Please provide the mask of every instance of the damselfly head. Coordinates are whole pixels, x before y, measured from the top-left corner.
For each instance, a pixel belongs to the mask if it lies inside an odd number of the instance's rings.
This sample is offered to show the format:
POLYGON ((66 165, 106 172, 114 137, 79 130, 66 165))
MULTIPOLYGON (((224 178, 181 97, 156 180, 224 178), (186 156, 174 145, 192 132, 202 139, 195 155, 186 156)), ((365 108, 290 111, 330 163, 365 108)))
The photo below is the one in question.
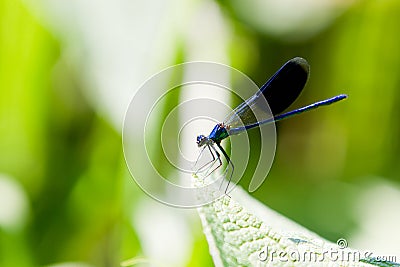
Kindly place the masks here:
POLYGON ((197 135, 197 140, 196 142, 199 148, 200 147, 201 147, 206 144, 208 139, 207 137, 203 135, 199 135, 198 137, 197 135))

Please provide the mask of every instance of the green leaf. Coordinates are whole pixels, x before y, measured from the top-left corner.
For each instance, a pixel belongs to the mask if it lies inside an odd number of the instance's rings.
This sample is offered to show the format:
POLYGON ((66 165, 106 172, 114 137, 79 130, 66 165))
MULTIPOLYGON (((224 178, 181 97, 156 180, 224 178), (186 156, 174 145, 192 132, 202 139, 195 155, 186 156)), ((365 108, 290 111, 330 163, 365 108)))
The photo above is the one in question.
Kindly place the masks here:
POLYGON ((312 265, 327 266, 399 266, 395 263, 378 261, 374 258, 370 257, 371 253, 347 248, 347 243, 345 239, 341 239, 341 243, 336 244, 326 240, 265 206, 253 198, 238 186, 232 193, 231 197, 225 196, 208 205, 198 208, 205 234, 209 244, 210 252, 213 258, 215 266, 308 266, 312 265))

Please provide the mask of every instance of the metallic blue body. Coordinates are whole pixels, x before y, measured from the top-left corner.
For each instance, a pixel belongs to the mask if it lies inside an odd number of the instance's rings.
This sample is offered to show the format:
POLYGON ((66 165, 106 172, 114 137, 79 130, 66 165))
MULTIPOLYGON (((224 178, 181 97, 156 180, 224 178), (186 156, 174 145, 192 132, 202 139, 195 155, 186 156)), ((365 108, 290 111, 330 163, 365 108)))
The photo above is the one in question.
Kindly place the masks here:
POLYGON ((224 124, 218 123, 213 129, 207 138, 212 140, 216 143, 220 143, 221 141, 229 136, 228 132, 224 124))

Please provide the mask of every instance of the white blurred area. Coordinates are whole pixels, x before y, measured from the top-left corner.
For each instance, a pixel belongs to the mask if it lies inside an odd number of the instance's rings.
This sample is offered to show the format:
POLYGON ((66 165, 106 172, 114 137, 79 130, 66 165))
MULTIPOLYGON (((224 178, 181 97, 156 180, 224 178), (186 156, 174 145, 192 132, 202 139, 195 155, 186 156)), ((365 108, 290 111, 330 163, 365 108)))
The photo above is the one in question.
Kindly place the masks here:
POLYGON ((349 241, 349 246, 355 248, 372 252, 374 257, 381 256, 396 256, 396 262, 400 262, 400 253, 399 249, 400 239, 400 233, 398 227, 400 220, 400 214, 399 210, 400 204, 400 188, 396 185, 382 179, 376 178, 374 182, 364 188, 355 206, 355 218, 358 218, 359 229, 351 237, 349 241))
POLYGON ((354 0, 289 0, 252 0, 248 1, 232 0, 232 5, 239 16, 244 20, 260 31, 283 38, 289 41, 297 41, 303 39, 309 38, 325 28, 335 19, 341 14, 356 1, 354 0))
POLYGON ((186 266, 187 261, 189 261, 191 256, 193 243, 191 230, 187 218, 188 213, 187 210, 178 209, 166 206, 149 198, 145 198, 138 204, 137 208, 132 214, 132 225, 136 230, 141 241, 141 246, 145 254, 144 258, 155 266, 186 266), (158 265, 156 262, 163 262, 158 265))
POLYGON ((32 1, 30 5, 42 19, 45 23, 62 42, 62 50, 63 58, 77 70, 85 85, 87 97, 100 114, 113 123, 116 129, 120 132, 124 114, 132 96, 144 81, 160 70, 173 64, 176 53, 177 46, 186 26, 182 21, 187 21, 193 10, 194 1, 164 1, 160 0, 146 1, 137 1, 123 0, 115 1, 95 0, 79 1, 50 0, 42 2, 41 6, 32 1))
POLYGON ((26 225, 27 219, 29 209, 28 200, 26 193, 22 186, 13 178, 3 174, 0 174, 0 228, 9 231, 14 232, 14 231, 18 232, 26 225))

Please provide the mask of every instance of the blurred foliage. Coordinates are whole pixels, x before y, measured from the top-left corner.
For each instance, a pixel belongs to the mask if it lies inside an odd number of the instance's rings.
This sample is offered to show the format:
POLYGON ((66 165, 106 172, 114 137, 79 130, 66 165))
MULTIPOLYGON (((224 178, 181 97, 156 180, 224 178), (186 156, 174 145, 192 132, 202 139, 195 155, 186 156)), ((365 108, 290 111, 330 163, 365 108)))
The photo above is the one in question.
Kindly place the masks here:
MULTIPOLYGON (((62 44, 31 13, 21 1, 0 0, 0 172, 8 175, 20 183, 28 199, 29 214, 21 229, 9 229, 0 225, 0 266, 34 266, 66 261, 82 261, 98 266, 117 266, 122 261, 143 253, 136 230, 131 223, 131 217, 136 203, 144 194, 133 184, 126 168, 122 152, 120 129, 115 129, 87 102, 78 69, 69 65, 62 57, 62 44)), ((278 123, 278 144, 275 162, 266 182, 254 195, 271 207, 332 241, 350 234, 358 227, 360 222, 354 217, 352 203, 370 177, 378 177, 399 184, 400 168, 397 162, 400 154, 398 110, 400 79, 400 16, 400 1, 381 1, 359 1, 339 16, 324 30, 308 38, 296 41, 289 41, 256 29, 237 13, 228 1, 218 2, 232 33, 228 53, 233 66, 246 73, 260 85, 288 59, 299 55, 306 58, 311 66, 311 76, 305 91, 294 106, 299 106, 341 93, 348 93, 349 99, 345 102, 278 123)), ((194 245, 188 266, 210 266, 211 262, 204 235, 194 226, 194 245)), ((178 43, 176 61, 185 61, 186 46, 178 43)), ((171 105, 179 101, 176 97, 168 100, 171 105)), ((0 203, 2 207, 12 207, 12 203, 0 203)), ((249 177, 244 177, 242 184, 247 185, 249 177)))
MULTIPOLYGON (((0 266, 34 266, 73 259, 77 261, 88 261, 98 266, 111 266, 118 265, 122 258, 128 258, 138 250, 135 233, 122 210, 124 183, 128 175, 124 164, 120 135, 92 111, 82 96, 75 74, 60 58, 60 44, 46 31, 19 1, 1 1, 0 78, 1 98, 0 165, 1 171, 15 177, 24 186, 30 202, 31 210, 28 224, 18 236, 2 230, 1 246, 0 266), (121 243, 122 234, 133 242, 121 243)), ((1 203, 1 205, 12 205, 12 203, 1 203)))

